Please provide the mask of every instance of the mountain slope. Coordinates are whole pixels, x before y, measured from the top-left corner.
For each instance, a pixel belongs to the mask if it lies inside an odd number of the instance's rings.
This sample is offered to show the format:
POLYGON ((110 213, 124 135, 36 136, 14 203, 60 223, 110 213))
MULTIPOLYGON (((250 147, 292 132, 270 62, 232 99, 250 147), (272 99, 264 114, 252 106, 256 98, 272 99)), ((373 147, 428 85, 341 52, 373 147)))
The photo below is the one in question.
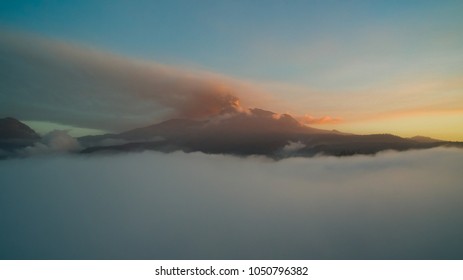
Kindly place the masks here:
POLYGON ((15 139, 27 139, 36 140, 41 137, 32 129, 28 126, 21 122, 10 117, 0 119, 0 140, 15 139))

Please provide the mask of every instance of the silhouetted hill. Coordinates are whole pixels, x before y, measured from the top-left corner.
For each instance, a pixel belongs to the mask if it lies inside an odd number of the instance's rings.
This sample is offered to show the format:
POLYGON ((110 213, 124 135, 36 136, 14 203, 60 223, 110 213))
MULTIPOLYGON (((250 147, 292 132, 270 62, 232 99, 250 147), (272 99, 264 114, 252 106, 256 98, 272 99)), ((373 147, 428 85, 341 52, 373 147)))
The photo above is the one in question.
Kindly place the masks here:
POLYGON ((32 129, 28 126, 21 122, 10 117, 0 119, 0 140, 11 139, 31 139, 35 140, 40 139, 40 136, 32 129))
POLYGON ((32 129, 28 126, 14 118, 9 117, 0 119, 0 158, 4 158, 12 155, 14 151, 32 145, 36 142, 40 140, 40 136, 32 129))

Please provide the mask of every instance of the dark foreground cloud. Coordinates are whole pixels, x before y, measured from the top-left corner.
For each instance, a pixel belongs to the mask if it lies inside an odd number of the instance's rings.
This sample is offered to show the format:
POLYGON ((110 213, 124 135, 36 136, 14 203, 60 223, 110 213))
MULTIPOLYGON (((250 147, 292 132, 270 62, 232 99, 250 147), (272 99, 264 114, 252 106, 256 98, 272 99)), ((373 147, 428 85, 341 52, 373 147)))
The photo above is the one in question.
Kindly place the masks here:
POLYGON ((143 62, 89 49, 81 48, 68 44, 24 35, 5 32, 0 30, 0 117, 9 116, 24 120, 32 120, 47 121, 83 127, 107 130, 122 130, 153 123, 167 117, 203 118, 223 112, 240 110, 238 91, 245 99, 253 95, 252 88, 245 83, 213 73, 198 71, 191 71, 159 64, 143 62))
POLYGON ((260 158, 243 159, 226 156, 182 153, 162 154, 151 152, 112 156, 71 156, 9 160, 0 162, 0 258, 7 259, 73 259, 77 258, 164 259, 254 259, 463 259, 463 203, 462 173, 463 153, 459 150, 441 148, 429 150, 398 153, 390 152, 372 156, 360 156, 345 158, 295 158, 275 162, 260 158))

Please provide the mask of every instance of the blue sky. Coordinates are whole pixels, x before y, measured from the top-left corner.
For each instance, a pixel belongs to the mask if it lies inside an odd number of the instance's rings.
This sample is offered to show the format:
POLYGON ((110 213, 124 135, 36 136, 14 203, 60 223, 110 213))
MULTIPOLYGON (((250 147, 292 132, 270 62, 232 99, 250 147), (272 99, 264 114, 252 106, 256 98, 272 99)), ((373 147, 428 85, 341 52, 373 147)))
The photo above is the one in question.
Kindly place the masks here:
MULTIPOLYGON (((454 105, 462 101, 462 84, 457 82, 463 75, 463 1, 205 1, 0 1, 0 26, 8 30, 15 30, 95 48, 133 58, 149 60, 171 65, 214 72, 255 83, 281 101, 280 110, 298 114, 328 115, 341 118, 351 123, 364 119, 389 115, 406 111, 454 111, 463 109, 454 105), (443 98, 450 106, 432 102, 443 98), (398 106, 396 100, 402 100, 410 104, 398 106), (373 107, 361 102, 376 103, 373 107), (345 106, 337 106, 340 99, 345 106), (421 94, 415 91, 423 86, 421 94), (444 97, 437 96, 445 90, 444 97)), ((460 111, 457 122, 463 122, 460 111)))
MULTIPOLYGON (((346 75, 336 84, 321 75, 326 72, 350 63, 355 59, 379 60, 378 56, 389 56, 412 59, 416 56, 433 54, 440 51, 461 51, 463 47, 463 36, 461 36, 463 3, 458 1, 212 1, 2 1, 0 8, 0 23, 4 26, 92 46, 129 56, 159 61, 172 64, 191 65, 231 75, 253 79, 298 83, 319 88, 333 88, 355 86, 359 83, 355 78, 346 75)), ((385 68, 380 74, 388 74, 385 68)))

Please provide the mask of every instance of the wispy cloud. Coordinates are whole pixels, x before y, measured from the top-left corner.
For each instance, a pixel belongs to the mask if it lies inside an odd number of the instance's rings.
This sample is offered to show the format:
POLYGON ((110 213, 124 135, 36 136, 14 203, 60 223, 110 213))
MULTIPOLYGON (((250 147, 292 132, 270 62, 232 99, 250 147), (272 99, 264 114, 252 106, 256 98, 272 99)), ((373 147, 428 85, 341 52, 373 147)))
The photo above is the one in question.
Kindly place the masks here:
POLYGON ((318 117, 319 118, 309 115, 306 114, 306 115, 298 117, 297 118, 299 121, 305 124, 311 125, 312 124, 336 124, 342 122, 342 119, 340 118, 332 117, 328 116, 318 117))

